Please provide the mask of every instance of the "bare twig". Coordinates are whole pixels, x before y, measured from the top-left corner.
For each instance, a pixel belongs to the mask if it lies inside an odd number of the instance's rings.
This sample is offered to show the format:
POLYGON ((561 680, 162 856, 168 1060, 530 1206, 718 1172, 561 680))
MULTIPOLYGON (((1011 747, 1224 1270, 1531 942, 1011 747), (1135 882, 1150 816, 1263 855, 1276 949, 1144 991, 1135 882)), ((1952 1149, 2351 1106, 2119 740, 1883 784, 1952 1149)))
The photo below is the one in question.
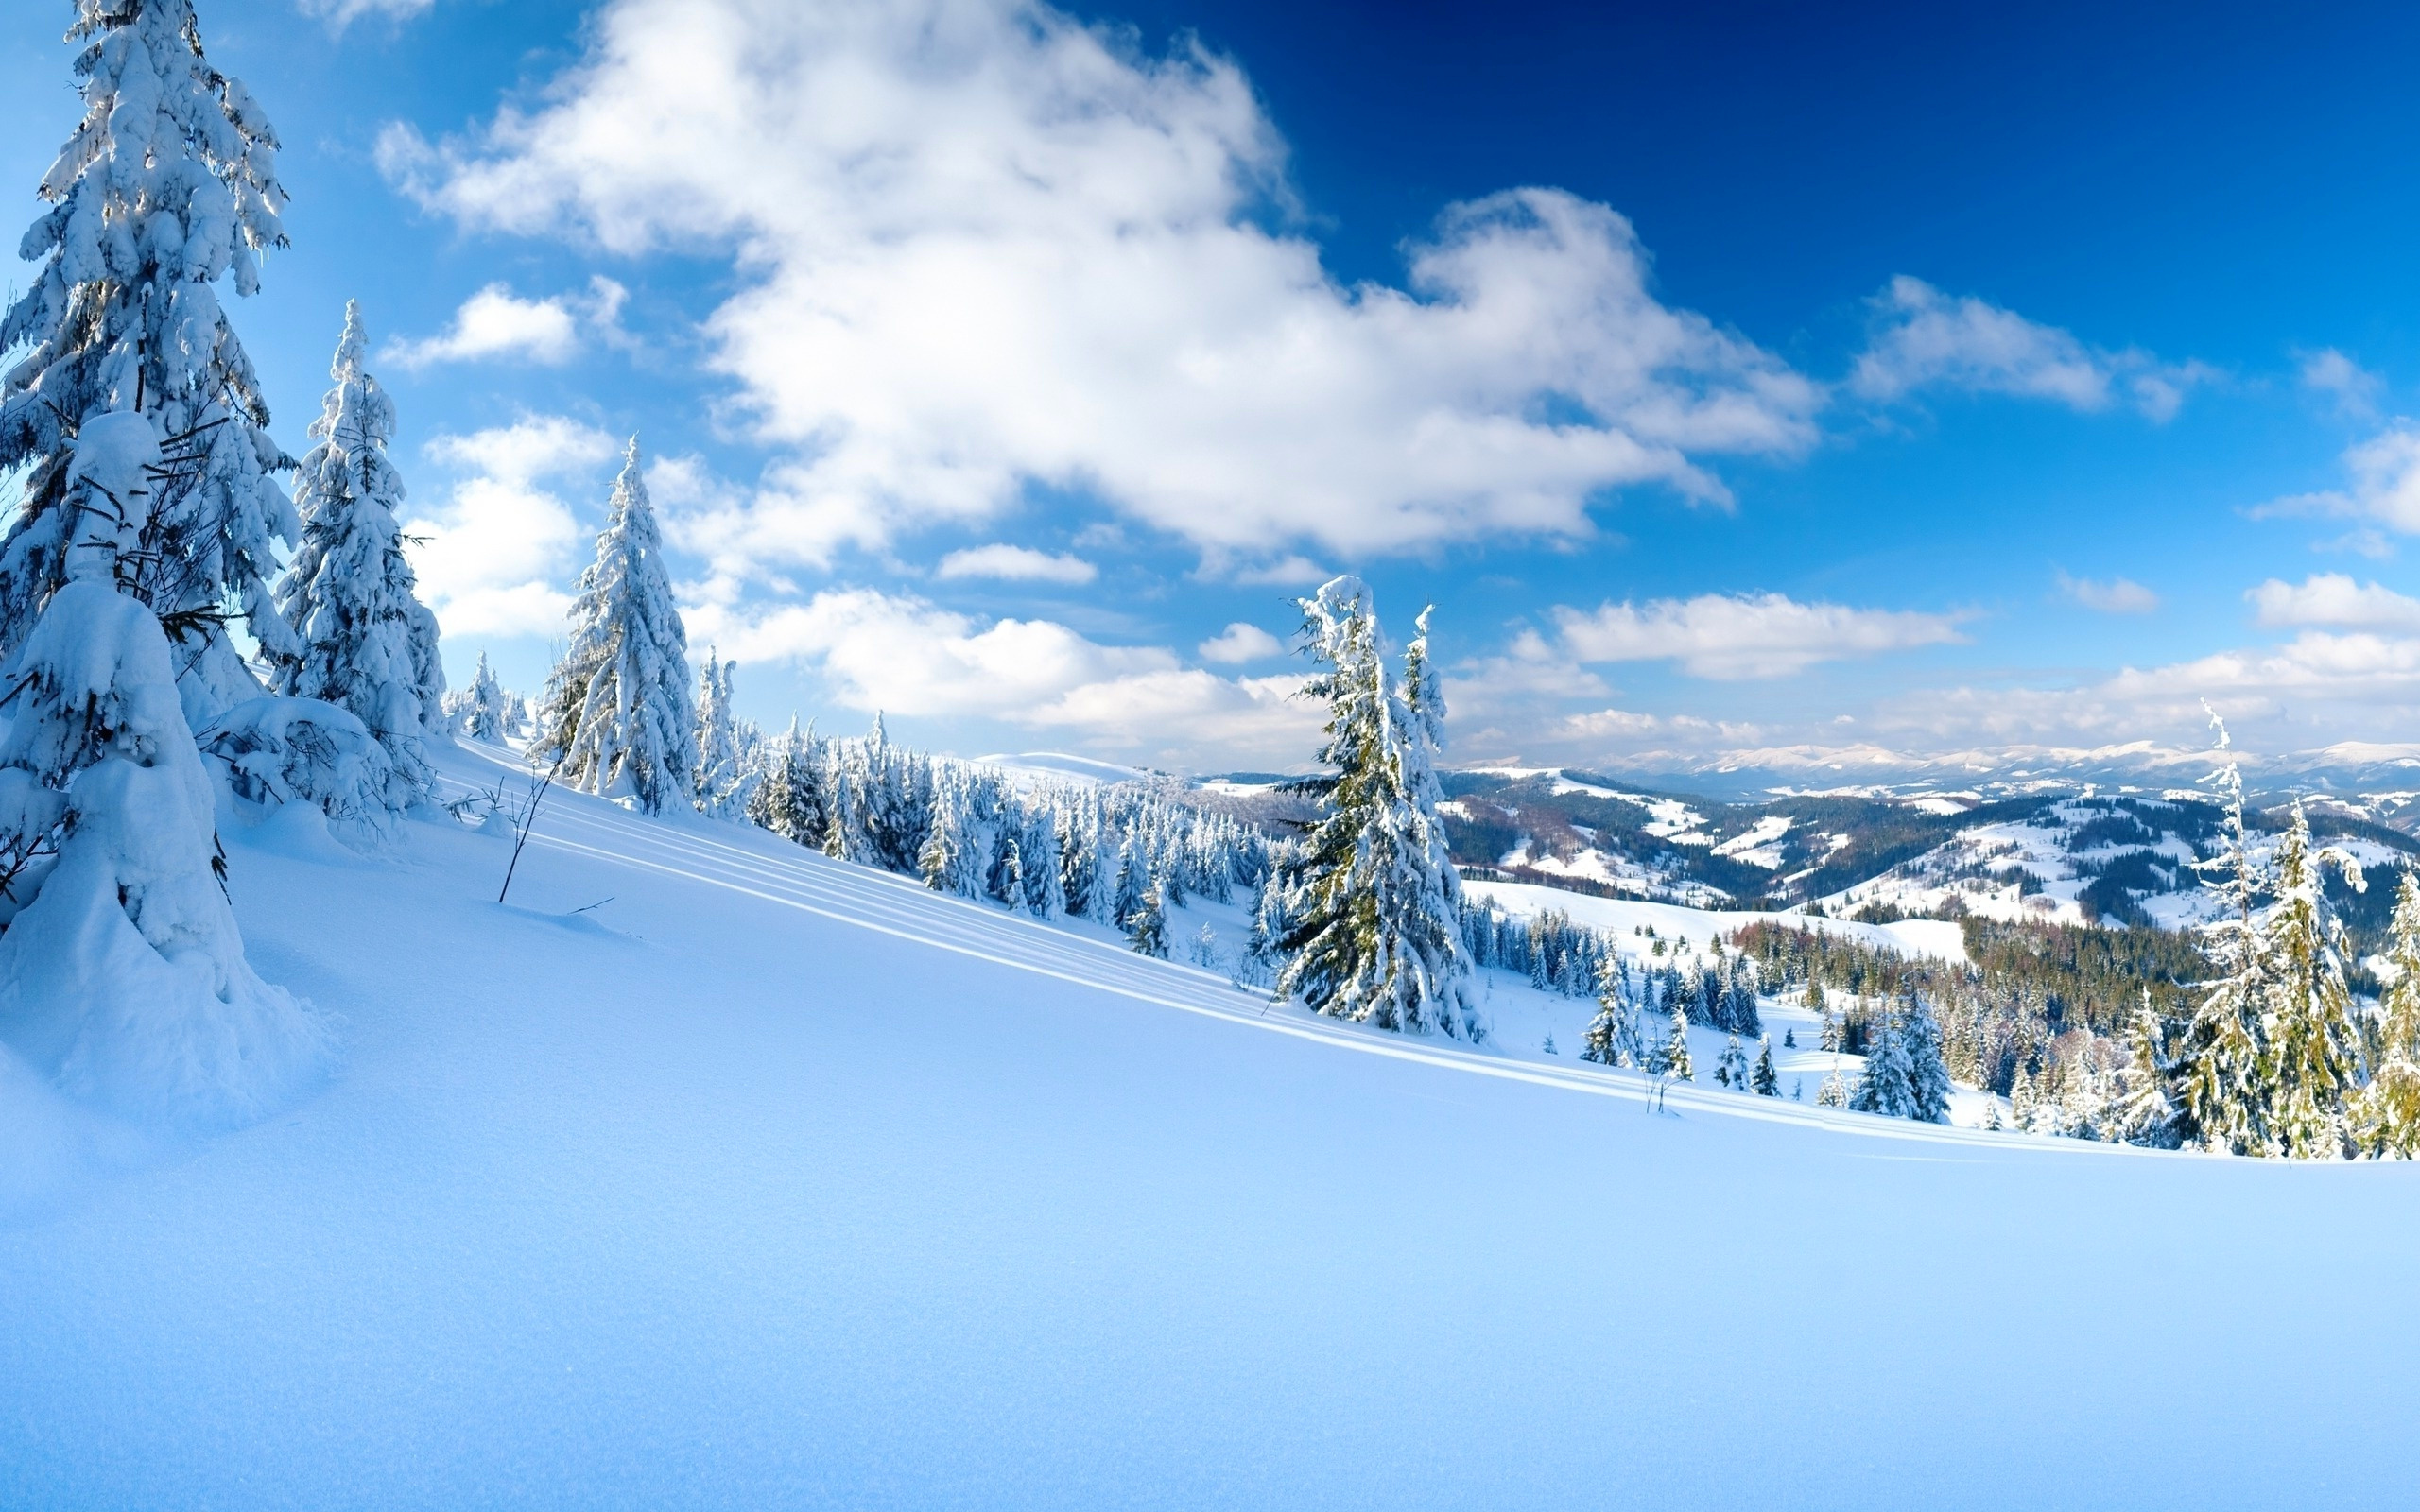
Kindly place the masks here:
POLYGON ((544 796, 551 786, 552 775, 549 771, 534 789, 520 814, 511 816, 516 820, 513 852, 498 899, 500 904, 506 902, 520 856, 533 827, 544 796))

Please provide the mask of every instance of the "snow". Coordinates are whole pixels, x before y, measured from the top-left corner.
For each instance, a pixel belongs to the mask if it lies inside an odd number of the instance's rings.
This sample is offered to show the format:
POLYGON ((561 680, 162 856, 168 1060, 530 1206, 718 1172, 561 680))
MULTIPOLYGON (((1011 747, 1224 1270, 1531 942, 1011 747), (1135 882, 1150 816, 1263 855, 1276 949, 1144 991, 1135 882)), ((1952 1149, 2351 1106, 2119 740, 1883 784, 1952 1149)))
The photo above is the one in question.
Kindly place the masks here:
MULTIPOLYGON (((2245 1276, 2343 1276, 2388 1298, 2420 1282, 2420 1168, 2228 1161, 1931 1127, 1683 1086, 1652 1115, 1639 1076, 1535 1056, 1408 1040, 1269 1008, 1211 972, 1134 958, 1091 926, 1045 927, 731 826, 648 819, 558 790, 504 908, 493 901, 509 847, 470 829, 415 820, 393 856, 320 860, 231 832, 231 886, 253 961, 271 981, 346 1014, 347 1067, 314 1101, 244 1132, 196 1143, 118 1124, 55 1097, 0 1057, 0 1486, 5 1506, 2390 1506, 2409 1494, 2396 1454, 2420 1390, 2420 1317, 2324 1286, 2269 1287, 2256 1322, 2169 1349, 2174 1319, 2240 1317, 2245 1276)), ((454 791, 504 775, 486 747, 436 753, 454 791)))
MULTIPOLYGON (((1010 755, 997 754, 975 758, 977 765, 992 766, 1020 777, 1063 783, 1073 781, 1107 785, 1150 779, 1154 775, 1145 769, 1078 756, 1050 752, 1033 752, 1010 755)), ((1251 788, 1238 791, 1260 791, 1266 789, 1251 788)))
POLYGON ((1713 847, 1713 852, 1771 870, 1778 870, 1785 861, 1779 842, 1785 837, 1795 820, 1789 816, 1766 816, 1759 818, 1751 829, 1713 847))
POLYGON ((1773 922, 1790 928, 1808 929, 1910 956, 1927 956, 1962 964, 1966 959, 1961 928, 1954 920, 1912 919, 1885 924, 1858 923, 1787 911, 1710 911, 1671 904, 1573 893, 1542 885, 1466 880, 1462 888, 1474 901, 1494 900, 1508 914, 1525 917, 1550 911, 1565 914, 1574 923, 1614 933, 1625 954, 1645 954, 1651 943, 1636 933, 1641 926, 1652 928, 1659 938, 1685 941, 1694 950, 1704 951, 1711 940, 1756 922, 1773 922))

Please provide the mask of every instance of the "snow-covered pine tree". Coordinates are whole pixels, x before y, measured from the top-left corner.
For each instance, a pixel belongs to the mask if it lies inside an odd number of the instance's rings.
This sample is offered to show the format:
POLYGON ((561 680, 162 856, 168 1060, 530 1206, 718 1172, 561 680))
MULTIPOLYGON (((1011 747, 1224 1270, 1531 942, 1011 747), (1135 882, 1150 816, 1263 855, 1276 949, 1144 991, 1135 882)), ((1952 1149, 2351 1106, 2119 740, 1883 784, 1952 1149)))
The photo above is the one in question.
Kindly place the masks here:
POLYGON ((2115 1108, 2114 1136, 2126 1143, 2166 1148, 2176 1144, 2176 1110, 2168 1093, 2172 1078, 2166 1053, 2166 1027, 2152 1003, 2147 987, 2128 1028, 2129 1063, 2126 1071, 2124 1091, 2115 1108))
MULTIPOLYGON (((2176 1127, 2183 1141, 2204 1149, 2247 1154, 2274 1153, 2275 1136, 2271 1118, 2270 962, 2256 909, 2273 881, 2263 858, 2251 843, 2239 770, 2231 756, 2222 756, 2223 765, 2209 777, 2226 801, 2219 854, 2196 864, 2220 905, 2219 916, 2204 930, 2203 944, 2218 973, 2205 985, 2171 1063, 2171 1098, 2178 1110, 2176 1127)), ((2220 752, 2226 753, 2232 740, 2214 713, 2220 752)), ((2030 1107, 2018 1108, 2019 1127, 2029 1126, 2030 1107)))
POLYGON ((1841 1069, 1836 1064, 1819 1088, 1817 1106, 1830 1108, 1845 1108, 1849 1100, 1849 1090, 1841 1069))
POLYGON ((60 563, 64 577, 5 670, 11 715, 0 741, 0 850, 12 864, 6 933, 0 936, 0 1037, 68 1090, 143 1116, 217 1125, 254 1121, 323 1067, 332 1042, 325 1023, 307 1007, 253 974, 217 874, 215 792, 180 704, 168 639, 154 612, 121 586, 162 472, 160 437, 148 416, 125 410, 84 416, 60 491, 60 507, 80 523, 60 563))
POLYGON ((1139 906, 1125 923, 1131 950, 1137 954, 1162 959, 1168 957, 1166 917, 1159 885, 1155 881, 1145 888, 1139 906))
POLYGON ((1738 1036, 1735 1033, 1729 1036, 1724 1049, 1719 1059, 1715 1076, 1718 1084, 1737 1091, 1746 1091, 1749 1068, 1746 1056, 1738 1036))
POLYGON ((977 898, 982 896, 984 842, 977 828, 973 796, 963 773, 946 772, 937 781, 931 823, 920 854, 919 872, 929 888, 957 897, 977 898))
POLYGON ((1062 858, 1058 850, 1058 826, 1046 796, 1022 815, 1023 832, 1018 847, 1024 907, 1036 918, 1056 919, 1067 911, 1062 880, 1062 858))
POLYGON ((1685 1009, 1676 998, 1672 1010, 1670 1033, 1658 1057, 1657 1070, 1675 1080, 1694 1080, 1693 1065, 1687 1038, 1689 1020, 1685 1009))
POLYGON ((2028 1070, 2020 1065, 2012 1082, 2010 1096, 2012 1126, 2021 1131, 2031 1131, 2036 1108, 2033 1081, 2028 1070))
POLYGON ((132 585, 178 642, 174 661, 189 723, 201 723, 263 691, 217 623, 221 605, 233 604, 263 651, 276 659, 298 649, 268 587, 280 542, 295 542, 301 522, 272 475, 293 464, 268 437, 268 414, 253 369, 219 304, 217 286, 230 278, 239 297, 257 292, 259 254, 284 245, 274 129, 243 84, 214 70, 204 55, 191 0, 78 0, 69 38, 85 43, 75 63, 87 112, 37 189, 51 207, 28 230, 19 252, 43 266, 0 323, 0 348, 24 353, 0 383, 0 472, 25 469, 21 507, 0 542, 0 655, 23 644, 47 596, 62 583, 73 524, 66 508, 78 422, 90 413, 142 411, 177 455, 176 475, 152 501, 142 551, 125 564, 132 585))
POLYGON ((2273 1091, 2272 1124, 2283 1154, 2302 1158, 2343 1158, 2350 1148, 2349 1104, 2363 1076, 2361 1037, 2343 967, 2343 929, 2324 890, 2325 869, 2334 865, 2357 889, 2365 885, 2358 862, 2339 849, 2314 850, 2304 806, 2297 800, 2275 854, 2275 899, 2263 924, 2263 955, 2271 966, 2272 1031, 2267 1069, 2273 1091))
POLYGON ((1616 955, 1610 954, 1600 960, 1598 974, 1599 1010, 1588 1026, 1583 1039, 1582 1059, 1610 1067, 1627 1066, 1634 1063, 1625 1042, 1636 1040, 1635 1009, 1629 1004, 1616 955))
POLYGON ((1304 696, 1326 699, 1330 712, 1321 759, 1332 771, 1293 784, 1319 804, 1321 818, 1293 860, 1292 889, 1300 910, 1280 948, 1288 960, 1277 987, 1280 998, 1299 994, 1317 1011, 1409 1032, 1436 1031, 1478 1040, 1486 1028, 1467 992, 1469 966, 1460 937, 1461 891, 1436 806, 1442 799, 1434 765, 1445 719, 1442 692, 1427 653, 1428 613, 1424 612, 1408 654, 1400 695, 1387 670, 1381 633, 1368 589, 1357 579, 1340 576, 1303 601, 1305 650, 1322 669, 1304 685, 1304 696))
POLYGON ((1865 1066, 1848 1101, 1850 1109, 1901 1118, 1914 1118, 1917 1104, 1912 1063, 1898 1015, 1885 1003, 1875 1016, 1868 1033, 1865 1066))
POLYGON ((749 793, 746 814, 750 822, 804 847, 820 849, 829 823, 824 805, 821 752, 811 731, 802 733, 795 716, 786 733, 765 741, 755 759, 761 769, 749 793))
POLYGON ((595 563, 583 573, 572 611, 569 646, 550 679, 532 755, 554 760, 557 779, 580 791, 632 799, 648 813, 693 805, 696 743, 685 631, 672 596, 656 521, 641 472, 639 443, 633 437, 611 497, 606 526, 597 539, 595 563))
POLYGON ((1908 993, 1898 1024, 1900 1044, 1907 1061, 1910 1102, 1908 1117, 1918 1121, 1941 1124, 1948 1123, 1952 1084, 1943 1055, 1941 1030, 1929 1005, 1911 988, 1908 993))
POLYGON ((1761 1096, 1777 1097, 1779 1093, 1777 1074, 1772 1059, 1770 1035, 1761 1037, 1759 1056, 1751 1074, 1750 1085, 1753 1091, 1761 1096))
POLYGON ((2376 1159, 2420 1159, 2420 876, 2407 868, 2401 875, 2386 954, 2393 977, 2383 995, 2377 1067, 2354 1108, 2354 1125, 2360 1148, 2376 1159))
POLYGON ((700 812, 714 817, 735 819, 745 817, 747 776, 743 769, 737 728, 732 702, 732 680, 736 663, 719 662, 712 646, 700 679, 696 720, 698 745, 696 799, 700 812))
POLYGON ((478 657, 473 680, 466 693, 467 701, 462 713, 461 731, 473 739, 493 744, 502 744, 509 734, 512 713, 509 699, 491 669, 486 654, 482 651, 478 657))
POLYGON ((365 367, 367 340, 357 302, 350 301, 330 372, 334 384, 308 433, 317 443, 301 462, 296 502, 302 520, 302 542, 276 588, 277 607, 295 634, 292 651, 272 656, 278 691, 285 696, 324 700, 353 713, 389 752, 396 781, 389 805, 397 814, 427 799, 436 780, 424 746, 428 719, 440 712, 421 705, 425 670, 415 644, 423 612, 396 515, 406 490, 387 453, 396 429, 395 405, 365 367))

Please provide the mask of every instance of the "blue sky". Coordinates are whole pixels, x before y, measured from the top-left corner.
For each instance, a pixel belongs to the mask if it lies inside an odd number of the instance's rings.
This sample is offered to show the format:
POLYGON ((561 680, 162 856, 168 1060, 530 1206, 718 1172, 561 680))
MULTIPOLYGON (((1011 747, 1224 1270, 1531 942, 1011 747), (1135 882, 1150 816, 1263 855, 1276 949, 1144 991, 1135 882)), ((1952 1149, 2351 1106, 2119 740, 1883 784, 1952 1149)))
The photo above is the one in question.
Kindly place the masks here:
MULTIPOLYGON (((278 121, 293 245, 234 317, 298 453, 348 295, 362 299, 402 411, 423 570, 458 680, 483 648, 517 686, 535 687, 626 434, 644 435, 696 642, 738 657, 744 712, 854 728, 877 705, 911 738, 957 750, 1058 748, 1196 769, 1301 765, 1313 713, 1289 698, 1288 598, 1327 570, 1363 573, 1398 634, 1433 599, 1461 759, 1586 764, 1737 749, 2196 744, 2205 697, 2256 750, 2405 739, 2420 698, 2420 606, 2407 558, 2420 522, 2420 286, 2408 274, 2420 112, 2403 83, 2420 19, 2378 7, 2286 22, 2246 8, 2043 8, 2011 20, 1921 9, 1437 7, 825 5, 803 1, 199 0, 206 44, 278 121)), ((13 7, 0 32, 0 181, 29 190, 73 121, 62 3, 13 7)))

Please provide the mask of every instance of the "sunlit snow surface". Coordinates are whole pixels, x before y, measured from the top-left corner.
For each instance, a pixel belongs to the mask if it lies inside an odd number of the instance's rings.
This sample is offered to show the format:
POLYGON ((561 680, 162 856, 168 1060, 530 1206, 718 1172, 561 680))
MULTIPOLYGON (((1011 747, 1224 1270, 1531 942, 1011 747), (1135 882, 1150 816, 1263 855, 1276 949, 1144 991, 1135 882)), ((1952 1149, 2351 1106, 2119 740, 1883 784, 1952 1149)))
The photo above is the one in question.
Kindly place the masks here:
POLYGON ((262 974, 345 1015, 346 1067, 315 1100, 249 1131, 173 1149, 60 1110, 21 1080, 0 1075, 0 1143, 21 1205, 47 1169, 48 1200, 0 1228, 0 1507, 2378 1507, 2410 1500, 2402 1445, 2420 1399, 2420 1168, 2259 1165, 1931 1129, 1692 1089, 1648 1112, 1635 1075, 1369 1033, 1270 1009, 1211 974, 1150 962, 726 827, 652 823, 588 799, 554 798, 506 909, 493 902, 508 848, 490 835, 417 824, 399 857, 361 862, 291 833, 230 839, 234 901, 262 974))

